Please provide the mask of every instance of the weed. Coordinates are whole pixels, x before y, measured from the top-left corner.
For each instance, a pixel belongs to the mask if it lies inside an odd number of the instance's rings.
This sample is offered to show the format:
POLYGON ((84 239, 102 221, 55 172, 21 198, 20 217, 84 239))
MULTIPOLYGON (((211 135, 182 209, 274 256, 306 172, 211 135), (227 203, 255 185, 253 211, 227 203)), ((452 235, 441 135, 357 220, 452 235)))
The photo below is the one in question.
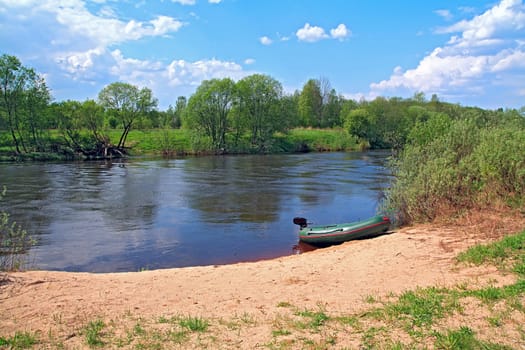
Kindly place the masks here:
POLYGON ((307 327, 316 330, 323 325, 324 325, 325 322, 329 320, 329 316, 328 316, 321 310, 317 312, 315 312, 308 310, 303 310, 305 311, 300 311, 296 313, 297 316, 301 316, 301 317, 310 319, 310 321, 306 324, 304 324, 300 323, 299 325, 303 326, 303 329, 307 327))
POLYGON ((292 334, 291 331, 284 329, 279 329, 277 330, 273 330, 272 332, 272 336, 274 337, 290 335, 292 334))
POLYGON ((436 339, 434 345, 436 349, 449 350, 476 349, 499 350, 511 349, 505 346, 488 342, 484 342, 477 339, 473 331, 468 327, 463 326, 456 330, 448 330, 445 334, 437 332, 434 335, 436 339))
POLYGON ((37 343, 37 339, 35 335, 28 332, 16 332, 15 335, 9 338, 0 337, 0 346, 7 346, 11 349, 26 349, 30 348, 37 343))
POLYGON ((192 317, 188 316, 190 317, 186 317, 179 320, 179 325, 184 328, 186 328, 191 331, 194 332, 204 332, 208 329, 209 325, 209 321, 199 317, 192 317))
POLYGON ((392 318, 407 319, 410 321, 407 327, 411 328, 414 326, 420 327, 432 325, 434 318, 442 318, 445 312, 444 303, 444 291, 436 288, 429 288, 427 289, 419 289, 415 291, 408 291, 401 295, 398 301, 387 305, 385 309, 386 313, 392 318))
POLYGON ((279 302, 277 305, 277 307, 285 308, 289 308, 292 307, 292 304, 288 302, 279 302))
POLYGON ((99 319, 99 320, 89 322, 89 323, 85 328, 84 330, 87 344, 91 346, 102 346, 105 344, 104 343, 101 337, 102 337, 102 331, 105 326, 105 325, 103 321, 99 319))

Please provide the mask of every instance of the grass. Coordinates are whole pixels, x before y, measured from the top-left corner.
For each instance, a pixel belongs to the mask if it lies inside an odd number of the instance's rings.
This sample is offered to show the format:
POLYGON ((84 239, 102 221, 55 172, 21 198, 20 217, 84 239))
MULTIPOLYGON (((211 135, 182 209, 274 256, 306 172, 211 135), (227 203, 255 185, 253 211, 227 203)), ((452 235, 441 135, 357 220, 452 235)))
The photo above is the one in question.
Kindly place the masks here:
MULTIPOLYGON (((322 303, 313 308, 299 307, 287 301, 276 302, 276 313, 245 313, 227 318, 199 317, 192 315, 165 315, 149 318, 137 317, 130 312, 111 319, 96 319, 87 323, 80 331, 50 329, 48 338, 38 338, 36 333, 18 332, 8 337, 0 337, 0 349, 49 348, 63 348, 69 334, 82 334, 82 346, 93 348, 155 349, 174 348, 191 348, 202 349, 217 348, 234 349, 255 346, 250 340, 257 334, 257 347, 265 349, 400 349, 519 349, 525 347, 525 281, 521 276, 525 253, 522 242, 525 231, 492 244, 473 247, 457 257, 461 264, 481 263, 497 265, 505 274, 512 273, 516 276, 515 282, 505 285, 478 285, 471 282, 464 282, 454 287, 435 287, 419 288, 385 296, 363 295, 363 310, 352 312, 341 310, 327 311, 322 303)), ((55 317, 59 327, 64 327, 64 322, 55 317)))
POLYGON ((103 346, 104 344, 102 337, 103 336, 102 331, 104 329, 105 325, 103 321, 99 319, 99 320, 92 321, 88 323, 84 330, 86 342, 91 347, 103 346))
MULTIPOLYGON (((213 153, 213 150, 206 150, 207 145, 203 139, 198 142, 189 130, 183 129, 146 129, 142 130, 132 129, 129 133, 125 144, 131 155, 159 155, 169 156, 213 153)), ((358 150, 357 139, 342 129, 313 129, 297 128, 285 133, 277 133, 269 142, 264 152, 271 153, 289 153, 309 151, 343 151, 358 150)), ((12 157, 13 149, 4 143, 0 147, 0 161, 27 160, 64 160, 63 156, 51 153, 35 153, 20 155, 16 159, 12 157)), ((243 136, 238 144, 234 145, 231 139, 227 147, 228 153, 237 154, 251 153, 255 152, 251 144, 249 134, 243 136)), ((121 129, 110 129, 103 131, 110 139, 111 143, 116 145, 121 135, 121 129)), ((59 131, 51 131, 52 139, 60 139, 59 131)))
POLYGON ((458 329, 450 329, 443 333, 437 332, 434 335, 436 339, 434 345, 436 349, 450 350, 457 349, 464 349, 497 350, 512 349, 511 347, 484 341, 482 341, 476 338, 474 332, 468 326, 463 326, 458 329))
POLYGON ((6 338, 4 337, 0 337, 0 348, 19 349, 27 349, 31 348, 38 343, 36 335, 32 333, 28 332, 17 332, 11 337, 6 338))
POLYGON ((198 317, 193 317, 189 316, 187 317, 181 318, 179 321, 179 325, 182 327, 187 329, 192 332, 205 332, 208 328, 210 324, 208 320, 198 317))

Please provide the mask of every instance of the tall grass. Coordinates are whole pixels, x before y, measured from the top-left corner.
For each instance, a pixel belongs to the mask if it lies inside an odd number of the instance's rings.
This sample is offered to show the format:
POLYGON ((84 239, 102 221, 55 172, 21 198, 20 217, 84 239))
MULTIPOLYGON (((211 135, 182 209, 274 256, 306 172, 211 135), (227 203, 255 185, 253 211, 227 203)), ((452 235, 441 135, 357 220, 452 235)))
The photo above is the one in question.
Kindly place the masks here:
MULTIPOLYGON (((17 270, 23 268, 27 258, 27 251, 37 242, 22 227, 15 222, 11 220, 9 213, 0 208, 0 271, 8 271, 17 270)), ((6 192, 5 186, 0 193, 0 203, 6 192)), ((0 275, 0 280, 3 278, 0 275)))
POLYGON ((419 125, 419 135, 424 134, 423 138, 413 138, 395 160, 391 164, 396 180, 387 194, 385 206, 387 210, 394 211, 400 223, 430 221, 441 215, 474 208, 501 205, 513 207, 522 207, 525 203, 525 128, 524 123, 492 123, 488 127, 475 119, 452 120, 441 128, 432 128, 435 123, 429 122, 425 125, 419 125))

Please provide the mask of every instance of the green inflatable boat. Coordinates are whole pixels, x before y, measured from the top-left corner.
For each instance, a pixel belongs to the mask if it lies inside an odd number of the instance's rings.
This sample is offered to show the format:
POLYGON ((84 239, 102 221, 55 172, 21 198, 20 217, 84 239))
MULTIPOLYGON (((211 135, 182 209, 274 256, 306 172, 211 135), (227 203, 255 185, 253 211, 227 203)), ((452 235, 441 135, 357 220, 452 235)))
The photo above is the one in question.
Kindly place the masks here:
POLYGON ((300 241, 310 244, 323 246, 340 243, 352 240, 367 238, 379 235, 388 231, 391 223, 389 218, 385 216, 375 216, 368 219, 349 223, 321 226, 308 226, 306 218, 297 217, 293 219, 294 223, 300 226, 299 237, 300 241))

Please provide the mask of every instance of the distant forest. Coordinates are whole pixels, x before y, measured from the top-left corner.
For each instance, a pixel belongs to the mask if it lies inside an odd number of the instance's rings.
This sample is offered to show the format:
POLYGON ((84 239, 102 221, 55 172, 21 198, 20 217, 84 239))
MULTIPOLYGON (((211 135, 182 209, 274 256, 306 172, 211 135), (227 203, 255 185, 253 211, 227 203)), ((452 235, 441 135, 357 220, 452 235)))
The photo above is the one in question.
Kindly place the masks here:
MULTIPOLYGON (((113 82, 99 92, 97 100, 55 102, 44 78, 33 69, 23 65, 17 57, 5 54, 0 57, 0 154, 17 157, 25 155, 49 154, 67 158, 98 158, 122 156, 129 152, 133 144, 127 140, 132 130, 158 130, 158 150, 168 149, 177 152, 169 138, 184 135, 185 145, 181 147, 184 153, 270 153, 276 150, 275 146, 293 130, 304 129, 320 130, 328 129, 343 133, 352 144, 349 149, 386 148, 400 150, 415 137, 424 138, 422 125, 430 123, 437 128, 456 120, 474 120, 485 125, 496 124, 504 120, 513 120, 523 126, 524 110, 509 109, 489 110, 444 102, 434 94, 429 99, 421 92, 415 93, 411 98, 379 97, 371 101, 357 101, 343 97, 324 78, 308 80, 301 89, 291 94, 284 93, 281 83, 268 75, 256 74, 248 76, 236 82, 229 78, 205 80, 189 98, 182 96, 174 97, 175 103, 163 112, 158 109, 158 101, 149 87, 139 87, 123 82, 113 82), (176 129, 182 130, 178 135, 169 132, 176 129)), ((309 150, 308 143, 296 139, 291 151, 309 150)))

